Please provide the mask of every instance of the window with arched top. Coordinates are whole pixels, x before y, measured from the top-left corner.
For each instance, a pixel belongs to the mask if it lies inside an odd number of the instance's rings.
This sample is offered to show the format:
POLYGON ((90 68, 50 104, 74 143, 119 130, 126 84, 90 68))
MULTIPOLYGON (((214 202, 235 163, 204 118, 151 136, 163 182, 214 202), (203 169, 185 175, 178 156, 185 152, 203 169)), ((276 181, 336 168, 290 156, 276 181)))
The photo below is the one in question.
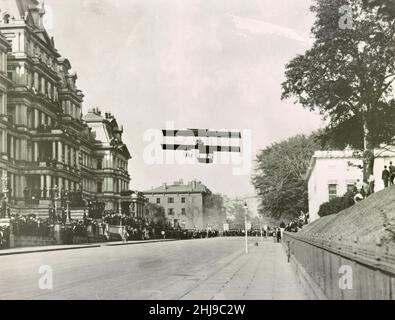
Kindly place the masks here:
POLYGON ((3 17, 3 20, 4 24, 9 24, 10 22, 10 15, 9 14, 5 14, 3 17))

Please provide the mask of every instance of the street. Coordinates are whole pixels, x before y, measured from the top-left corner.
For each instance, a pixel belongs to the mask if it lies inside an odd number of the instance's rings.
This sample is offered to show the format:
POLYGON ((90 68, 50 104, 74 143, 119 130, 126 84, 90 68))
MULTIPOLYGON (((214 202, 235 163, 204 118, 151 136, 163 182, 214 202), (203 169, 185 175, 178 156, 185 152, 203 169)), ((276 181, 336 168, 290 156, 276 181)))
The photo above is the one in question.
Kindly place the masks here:
POLYGON ((116 246, 104 246, 96 248, 24 254, 0 257, 0 299, 37 299, 41 300, 60 299, 122 299, 140 300, 145 299, 162 300, 177 299, 217 299, 221 300, 236 299, 307 299, 297 280, 291 265, 287 263, 286 256, 281 244, 274 243, 272 239, 268 239, 258 246, 252 245, 260 239, 250 239, 250 251, 247 256, 244 252, 244 238, 214 238, 208 239, 116 246), (39 280, 43 275, 38 272, 41 266, 49 266, 53 273, 53 289, 39 289, 39 280))

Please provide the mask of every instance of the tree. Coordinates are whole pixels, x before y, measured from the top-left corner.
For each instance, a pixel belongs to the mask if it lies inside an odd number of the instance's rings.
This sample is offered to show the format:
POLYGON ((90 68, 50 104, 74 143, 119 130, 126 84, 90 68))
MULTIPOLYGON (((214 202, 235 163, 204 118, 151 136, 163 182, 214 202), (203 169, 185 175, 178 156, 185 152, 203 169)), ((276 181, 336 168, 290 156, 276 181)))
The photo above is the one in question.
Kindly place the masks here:
POLYGON ((339 145, 349 145, 361 151, 364 167, 363 171, 365 181, 373 172, 374 158, 373 149, 383 143, 390 143, 395 132, 395 104, 392 89, 392 84, 395 77, 395 50, 394 45, 395 23, 393 19, 386 19, 381 15, 377 6, 364 6, 364 0, 315 0, 315 4, 311 9, 316 15, 316 20, 312 28, 312 32, 315 37, 313 47, 304 54, 296 57, 286 65, 286 80, 282 85, 283 90, 282 99, 288 99, 292 97, 305 108, 319 111, 328 124, 323 136, 331 139, 339 145))
MULTIPOLYGON (((245 205, 237 201, 233 202, 228 210, 230 217, 230 222, 229 224, 231 229, 235 230, 236 229, 244 229, 245 227, 245 216, 246 212, 244 206, 245 205)), ((255 219, 251 216, 251 212, 247 212, 247 220, 252 223, 255 219)))
POLYGON ((390 0, 363 0, 363 3, 366 7, 371 8, 376 8, 378 9, 378 13, 384 18, 390 19, 394 19, 395 17, 395 2, 390 0))
POLYGON ((147 210, 150 217, 152 217, 152 221, 157 224, 164 225, 166 224, 166 218, 165 211, 164 207, 154 203, 147 203, 146 206, 146 210, 147 210))
POLYGON ((204 218, 205 216, 204 223, 205 225, 209 225, 218 230, 223 228, 223 225, 226 221, 226 209, 224 206, 224 197, 220 194, 213 194, 204 195, 203 200, 203 204, 204 218))
POLYGON ((252 178, 252 182, 258 194, 261 198, 261 205, 260 209, 261 213, 273 218, 289 220, 300 216, 301 211, 307 212, 308 208, 308 198, 307 185, 304 180, 313 152, 321 148, 316 141, 316 134, 307 137, 303 135, 299 135, 288 139, 288 140, 273 144, 260 152, 257 156, 257 164, 254 174, 252 178))

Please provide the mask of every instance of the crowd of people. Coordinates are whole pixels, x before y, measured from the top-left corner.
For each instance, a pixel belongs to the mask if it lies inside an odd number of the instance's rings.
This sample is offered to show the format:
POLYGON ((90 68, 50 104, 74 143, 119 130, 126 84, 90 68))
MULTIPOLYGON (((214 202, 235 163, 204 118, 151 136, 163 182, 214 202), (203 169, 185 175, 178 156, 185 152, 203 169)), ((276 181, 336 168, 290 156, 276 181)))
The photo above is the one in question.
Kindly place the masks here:
POLYGON ((298 232, 306 223, 299 219, 295 219, 287 224, 286 225, 284 229, 285 231, 290 232, 298 232))
MULTIPOLYGON (((353 193, 354 201, 356 203, 364 199, 375 192, 375 178, 372 173, 367 180, 362 180, 358 179, 353 190, 350 191, 353 193)), ((385 188, 389 187, 394 185, 395 175, 395 167, 392 160, 388 166, 384 166, 382 173, 382 179, 384 187, 385 188)))
MULTIPOLYGON (((224 237, 238 237, 245 236, 245 230, 243 229, 233 229, 235 230, 224 231, 223 234, 224 237)), ((251 237, 254 236, 260 236, 260 230, 258 230, 252 229, 254 230, 249 230, 247 231, 247 235, 251 237)), ((265 230, 261 231, 265 233, 265 230)))
POLYGON ((123 241, 138 240, 161 239, 167 238, 178 239, 195 239, 200 238, 215 237, 219 236, 219 232, 216 230, 185 230, 178 226, 173 226, 167 223, 161 222, 157 222, 139 217, 134 217, 118 214, 120 213, 111 212, 107 211, 102 220, 107 224, 113 226, 123 226, 123 233, 121 236, 123 241))
POLYGON ((10 228, 8 227, 2 226, 4 227, 0 227, 0 249, 4 249, 9 247, 9 242, 10 228))
POLYGON ((12 215, 10 222, 12 225, 12 229, 13 235, 18 236, 31 236, 46 237, 50 237, 52 230, 48 221, 43 219, 38 218, 32 215, 30 216, 12 215))
MULTIPOLYGON (((229 237, 238 237, 246 235, 244 229, 224 231, 220 233, 218 230, 200 230, 196 229, 190 230, 185 230, 178 226, 172 226, 166 223, 153 221, 138 217, 128 216, 113 212, 106 212, 102 220, 98 220, 84 217, 81 221, 73 220, 68 224, 61 224, 60 228, 62 239, 65 244, 73 243, 75 237, 86 238, 90 235, 104 235, 108 241, 115 240, 113 237, 118 236, 117 240, 130 241, 156 239, 192 239, 211 238, 220 236, 229 237), (122 234, 110 234, 109 230, 109 226, 118 226, 122 230, 122 234)), ((9 243, 9 233, 11 229, 14 236, 20 236, 54 237, 54 227, 52 219, 41 219, 33 215, 29 216, 12 215, 10 223, 12 228, 6 227, 0 228, 0 248, 6 248, 9 243)), ((281 242, 282 235, 282 231, 296 232, 303 227, 305 221, 301 219, 297 219, 287 224, 281 223, 280 228, 276 227, 267 227, 264 229, 252 229, 246 232, 249 237, 257 237, 261 236, 261 231, 263 237, 273 237, 275 242, 281 242)))
POLYGON ((395 167, 391 160, 389 167, 385 166, 384 165, 384 169, 382 172, 382 178, 384 185, 385 188, 394 185, 395 173, 395 167))

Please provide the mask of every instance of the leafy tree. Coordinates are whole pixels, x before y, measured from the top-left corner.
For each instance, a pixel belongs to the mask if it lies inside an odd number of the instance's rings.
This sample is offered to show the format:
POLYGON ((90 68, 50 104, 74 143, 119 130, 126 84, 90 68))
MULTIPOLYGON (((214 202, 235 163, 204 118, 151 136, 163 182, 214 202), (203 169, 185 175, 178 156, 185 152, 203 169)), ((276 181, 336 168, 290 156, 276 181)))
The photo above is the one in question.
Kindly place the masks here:
POLYGON ((213 208, 222 209, 224 206, 224 199, 222 195, 220 194, 208 194, 203 197, 203 204, 204 208, 213 208))
MULTIPOLYGON (((233 202, 228 210, 228 211, 230 218, 229 225, 230 229, 244 229, 245 227, 245 213, 246 215, 245 209, 243 204, 239 202, 233 202)), ((253 222, 254 218, 252 217, 251 212, 247 212, 247 219, 249 222, 253 222)))
POLYGON ((149 215, 155 223, 162 225, 165 225, 166 223, 166 218, 165 211, 164 207, 154 203, 147 203, 146 205, 146 209, 149 215))
POLYGON ((395 1, 389 0, 363 0, 363 3, 366 7, 371 8, 376 8, 378 9, 378 13, 384 18, 390 19, 394 19, 395 17, 395 1))
POLYGON ((316 15, 316 20, 312 28, 312 32, 315 37, 313 47, 304 54, 296 57, 286 65, 286 80, 282 86, 283 90, 282 99, 294 98, 296 102, 311 110, 318 110, 328 125, 322 136, 340 146, 350 145, 360 150, 364 165, 364 180, 373 172, 374 157, 373 150, 381 143, 390 143, 395 131, 395 106, 392 85, 395 75, 394 21, 383 17, 378 7, 366 5, 364 0, 316 0, 311 9, 316 15))
POLYGON ((304 179, 312 156, 315 150, 321 149, 316 140, 316 135, 312 135, 307 137, 303 135, 298 135, 287 140, 273 144, 258 153, 257 158, 257 164, 254 174, 252 178, 252 182, 258 194, 261 198, 261 205, 260 209, 261 213, 273 218, 288 220, 299 217, 302 209, 305 213, 308 209, 308 197, 307 186, 304 179))
POLYGON ((203 197, 204 223, 205 225, 209 225, 218 230, 223 228, 223 225, 226 221, 226 210, 224 206, 224 197, 220 194, 208 194, 203 197))

